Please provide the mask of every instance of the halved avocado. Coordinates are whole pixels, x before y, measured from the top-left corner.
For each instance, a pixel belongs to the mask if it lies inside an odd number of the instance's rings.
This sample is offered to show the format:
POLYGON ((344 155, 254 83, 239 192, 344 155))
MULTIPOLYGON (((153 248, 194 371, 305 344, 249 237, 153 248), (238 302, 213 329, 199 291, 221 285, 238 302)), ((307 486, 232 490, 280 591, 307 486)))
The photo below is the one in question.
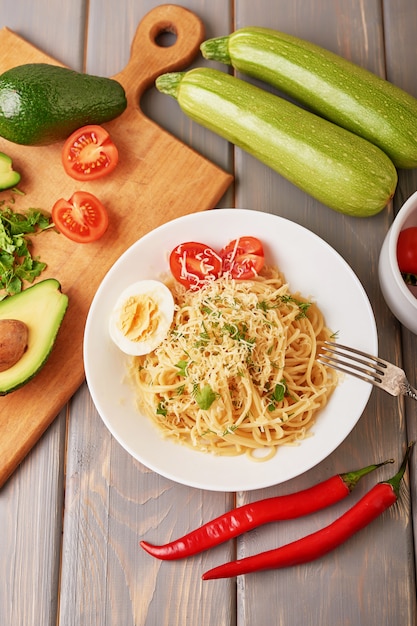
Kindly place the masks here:
POLYGON ((55 342, 57 334, 67 309, 68 303, 68 296, 62 293, 60 283, 55 279, 50 278, 39 282, 15 295, 7 297, 0 302, 0 319, 8 319, 21 320, 28 328, 28 340, 27 347, 23 355, 16 364, 0 373, 0 397, 18 389, 34 377, 47 361, 55 342))

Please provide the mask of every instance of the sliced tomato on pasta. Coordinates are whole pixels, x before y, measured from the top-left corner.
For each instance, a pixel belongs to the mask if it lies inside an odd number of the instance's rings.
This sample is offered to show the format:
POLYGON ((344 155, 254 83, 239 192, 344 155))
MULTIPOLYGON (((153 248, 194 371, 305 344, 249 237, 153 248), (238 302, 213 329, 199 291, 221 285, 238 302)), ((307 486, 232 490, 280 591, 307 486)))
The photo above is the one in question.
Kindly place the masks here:
POLYGON ((234 279, 251 279, 257 276, 264 265, 265 260, 263 247, 260 240, 251 236, 243 236, 232 241, 220 251, 220 255, 223 261, 223 273, 228 272, 234 279))
POLYGON ((209 246, 203 243, 195 242, 187 242, 178 245, 171 251, 169 262, 171 271, 176 280, 189 289, 195 290, 200 288, 209 281, 219 278, 222 272, 222 258, 209 246))

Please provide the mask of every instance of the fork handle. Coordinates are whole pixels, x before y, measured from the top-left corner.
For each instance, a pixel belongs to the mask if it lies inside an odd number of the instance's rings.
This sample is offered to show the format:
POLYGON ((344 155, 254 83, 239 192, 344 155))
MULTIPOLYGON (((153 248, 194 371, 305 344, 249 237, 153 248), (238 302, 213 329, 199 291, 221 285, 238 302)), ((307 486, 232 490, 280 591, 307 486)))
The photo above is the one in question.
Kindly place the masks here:
POLYGON ((415 400, 417 400, 417 389, 414 388, 407 382, 404 387, 404 395, 412 398, 415 400))

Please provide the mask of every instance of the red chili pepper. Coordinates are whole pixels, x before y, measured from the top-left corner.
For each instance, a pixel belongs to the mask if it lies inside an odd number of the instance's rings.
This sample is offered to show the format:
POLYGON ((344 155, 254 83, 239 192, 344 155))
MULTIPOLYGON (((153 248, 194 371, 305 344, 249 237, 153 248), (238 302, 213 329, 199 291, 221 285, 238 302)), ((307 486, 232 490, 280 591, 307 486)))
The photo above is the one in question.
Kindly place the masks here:
POLYGON ((353 472, 336 475, 312 487, 296 493, 268 498, 236 508, 218 517, 179 539, 161 546, 155 546, 144 541, 140 542, 141 547, 151 555, 162 560, 174 560, 191 556, 213 547, 266 523, 292 519, 313 513, 339 501, 348 495, 362 477, 381 466, 394 461, 388 460, 378 464, 374 464, 353 472))
POLYGON ((231 577, 263 570, 284 568, 309 562, 321 557, 336 548, 375 519, 398 500, 400 483, 406 468, 411 449, 413 444, 409 444, 403 462, 397 474, 390 479, 376 485, 350 509, 334 522, 318 531, 278 548, 218 566, 203 574, 203 580, 231 577))

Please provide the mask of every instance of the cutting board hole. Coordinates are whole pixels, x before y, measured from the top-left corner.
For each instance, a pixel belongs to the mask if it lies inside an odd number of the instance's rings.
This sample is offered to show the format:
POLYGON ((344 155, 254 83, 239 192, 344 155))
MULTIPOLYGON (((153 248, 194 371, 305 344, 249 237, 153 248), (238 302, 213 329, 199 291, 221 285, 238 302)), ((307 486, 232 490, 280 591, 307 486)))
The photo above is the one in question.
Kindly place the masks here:
POLYGON ((177 39, 177 35, 174 31, 164 30, 159 33, 155 38, 155 42, 158 46, 166 48, 172 46, 176 43, 177 39))

